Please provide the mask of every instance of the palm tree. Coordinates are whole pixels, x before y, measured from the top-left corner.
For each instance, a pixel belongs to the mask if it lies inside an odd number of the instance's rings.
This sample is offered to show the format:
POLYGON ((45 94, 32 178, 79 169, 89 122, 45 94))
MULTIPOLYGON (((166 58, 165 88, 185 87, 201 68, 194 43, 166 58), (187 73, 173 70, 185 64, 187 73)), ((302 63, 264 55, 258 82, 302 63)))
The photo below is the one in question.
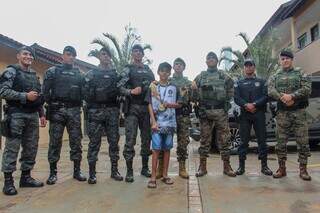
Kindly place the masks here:
POLYGON ((225 47, 221 49, 221 54, 222 56, 219 63, 224 60, 228 61, 234 64, 232 72, 239 73, 243 68, 243 63, 246 58, 251 58, 255 61, 257 73, 260 77, 264 78, 268 78, 270 74, 276 71, 278 65, 278 61, 276 57, 274 57, 272 53, 276 43, 277 43, 278 39, 276 31, 272 29, 266 36, 262 37, 258 36, 251 42, 247 35, 242 32, 238 34, 246 44, 247 48, 243 53, 234 50, 230 47, 225 47), (231 52, 234 57, 232 58, 225 57, 223 56, 226 51, 231 52))
MULTIPOLYGON (((95 44, 96 44, 102 47, 106 48, 111 51, 112 56, 111 58, 114 66, 118 72, 122 71, 125 66, 131 62, 131 50, 134 44, 141 44, 142 42, 141 36, 138 34, 136 28, 133 27, 129 24, 125 26, 125 33, 126 31, 125 37, 121 45, 120 42, 119 44, 117 37, 110 33, 103 33, 104 38, 96 38, 90 43, 95 44)), ((98 57, 99 49, 94 49, 89 52, 88 56, 98 57)), ((152 49, 151 45, 147 44, 142 44, 143 49, 151 51, 152 49)), ((145 57, 143 62, 147 64, 151 64, 152 62, 151 60, 146 57, 145 57)))

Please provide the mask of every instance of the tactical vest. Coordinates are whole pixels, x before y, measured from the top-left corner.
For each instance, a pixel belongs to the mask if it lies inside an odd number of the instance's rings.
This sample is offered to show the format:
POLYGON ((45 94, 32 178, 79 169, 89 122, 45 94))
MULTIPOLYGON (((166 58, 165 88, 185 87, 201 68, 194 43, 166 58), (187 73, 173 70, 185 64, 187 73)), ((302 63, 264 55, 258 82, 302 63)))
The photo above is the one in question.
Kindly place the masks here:
POLYGON ((138 104, 144 104, 144 102, 145 96, 151 82, 154 81, 154 75, 148 66, 145 65, 144 68, 138 68, 134 66, 130 66, 129 69, 130 67, 129 79, 130 79, 128 83, 129 83, 130 88, 133 89, 137 87, 141 87, 142 89, 142 93, 139 95, 132 95, 131 103, 138 104))
POLYGON ((190 96, 191 82, 185 77, 180 77, 172 76, 174 77, 170 78, 170 82, 176 86, 180 93, 180 102, 182 103, 182 107, 176 109, 176 115, 182 115, 189 116, 192 111, 192 107, 190 103, 190 96))
MULTIPOLYGON (((27 93, 31 91, 36 91, 40 95, 41 91, 41 85, 39 80, 35 72, 23 71, 18 68, 14 66, 8 66, 16 70, 16 74, 15 79, 14 79, 12 88, 14 91, 27 93)), ((43 104, 44 100, 42 96, 40 96, 34 101, 31 101, 27 100, 25 104, 21 104, 21 101, 7 100, 8 105, 10 106, 21 107, 30 111, 37 111, 39 107, 43 104)))
POLYGON ((223 104, 227 99, 226 94, 225 83, 225 79, 223 75, 218 71, 212 72, 204 71, 200 81, 200 96, 201 102, 211 105, 216 105, 223 104))
MULTIPOLYGON (((276 74, 275 81, 275 86, 278 92, 283 93, 289 94, 293 93, 301 87, 301 78, 302 76, 300 71, 296 69, 295 69, 291 71, 280 71, 276 74)), ((308 98, 300 100, 296 100, 293 106, 289 107, 286 106, 283 102, 279 101, 278 102, 278 106, 280 109, 289 110, 293 110, 301 108, 305 108, 308 104, 308 98)))
POLYGON ((68 102, 77 104, 78 102, 80 105, 81 99, 81 75, 79 69, 71 69, 67 70, 62 68, 63 67, 56 67, 55 70, 55 75, 52 91, 52 100, 55 101, 68 102))
POLYGON ((104 104, 107 103, 116 103, 116 99, 118 94, 117 82, 118 78, 117 74, 115 70, 107 70, 109 71, 101 70, 94 70, 93 73, 93 79, 91 80, 90 89, 90 98, 93 102, 98 103, 104 104))

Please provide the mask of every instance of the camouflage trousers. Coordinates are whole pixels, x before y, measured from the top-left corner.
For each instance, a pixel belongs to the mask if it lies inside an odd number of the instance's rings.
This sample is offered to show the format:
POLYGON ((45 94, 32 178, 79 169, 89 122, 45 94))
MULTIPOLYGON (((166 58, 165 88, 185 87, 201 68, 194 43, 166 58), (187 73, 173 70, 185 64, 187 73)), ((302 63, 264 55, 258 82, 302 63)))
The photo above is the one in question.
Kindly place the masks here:
POLYGON ((16 169, 16 165, 19 152, 21 146, 22 147, 21 156, 19 160, 21 164, 21 171, 32 170, 34 166, 38 148, 39 134, 39 116, 37 112, 34 113, 15 113, 11 114, 10 126, 11 130, 11 137, 6 138, 5 146, 2 158, 2 172, 14 172, 16 169))
POLYGON ((126 140, 123 152, 123 155, 126 161, 130 161, 134 159, 135 153, 134 147, 136 143, 137 133, 138 127, 140 130, 141 144, 141 148, 140 155, 143 157, 147 157, 151 154, 150 145, 151 137, 151 133, 150 118, 147 105, 143 105, 131 104, 128 112, 125 119, 125 129, 126 140))
POLYGON ((290 134, 294 133, 296 138, 297 148, 299 155, 298 162, 303 164, 307 164, 308 159, 311 155, 310 152, 308 136, 308 127, 306 117, 306 113, 305 109, 300 109, 293 111, 278 111, 276 118, 276 126, 277 124, 276 134, 277 142, 276 147, 276 151, 279 160, 287 160, 287 144, 290 134))
POLYGON ((118 144, 120 136, 119 135, 119 107, 109 107, 107 108, 98 108, 88 109, 88 124, 87 128, 88 132, 88 136, 90 140, 88 147, 88 153, 87 157, 88 159, 88 163, 95 163, 98 159, 98 154, 100 149, 101 143, 101 139, 104 133, 106 133, 108 144, 109 142, 109 154, 111 162, 117 162, 119 159, 119 146, 118 144))
POLYGON ((188 144, 190 143, 189 134, 189 128, 191 125, 190 117, 188 116, 186 116, 178 115, 176 119, 177 123, 177 151, 176 149, 177 156, 177 160, 180 161, 185 161, 188 157, 188 144))
POLYGON ((200 146, 198 150, 201 157, 208 157, 211 144, 212 140, 213 129, 216 128, 216 134, 218 145, 221 155, 221 160, 229 160, 230 156, 230 133, 228 121, 228 114, 222 109, 213 109, 211 110, 206 110, 206 117, 200 118, 200 132, 201 130, 200 137, 201 137, 200 142, 200 146))
POLYGON ((67 108, 62 107, 58 109, 51 113, 50 117, 49 130, 49 134, 50 138, 49 140, 48 159, 49 163, 54 163, 59 161, 62 145, 62 140, 65 126, 69 135, 70 157, 70 161, 81 161, 82 157, 82 148, 81 141, 82 137, 81 122, 81 111, 79 107, 67 108))

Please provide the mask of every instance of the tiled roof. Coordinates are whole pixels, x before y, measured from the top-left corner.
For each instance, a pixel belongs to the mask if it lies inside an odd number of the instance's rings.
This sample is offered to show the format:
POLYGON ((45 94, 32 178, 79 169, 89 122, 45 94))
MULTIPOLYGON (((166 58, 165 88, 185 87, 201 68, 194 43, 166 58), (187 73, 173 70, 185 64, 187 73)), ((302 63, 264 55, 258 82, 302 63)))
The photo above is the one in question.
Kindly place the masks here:
MULTIPOLYGON (((39 44, 35 43, 34 44, 30 46, 34 48, 37 59, 49 64, 53 65, 58 64, 62 62, 61 54, 57 52, 41 46, 39 44)), ((12 48, 16 50, 25 45, 13 39, 8 37, 1 34, 0 35, 0 44, 4 45, 10 48, 12 48)), ((81 60, 77 59, 76 58, 75 65, 86 69, 88 69, 87 70, 96 68, 96 66, 81 60)))

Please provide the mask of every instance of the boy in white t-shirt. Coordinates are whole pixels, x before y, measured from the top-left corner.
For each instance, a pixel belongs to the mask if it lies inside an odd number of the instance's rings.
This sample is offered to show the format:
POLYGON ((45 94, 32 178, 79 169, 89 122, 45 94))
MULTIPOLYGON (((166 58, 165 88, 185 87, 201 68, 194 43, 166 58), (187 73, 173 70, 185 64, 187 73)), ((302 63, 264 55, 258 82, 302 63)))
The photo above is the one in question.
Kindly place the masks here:
POLYGON ((152 136, 151 148, 152 152, 152 175, 150 180, 148 183, 148 188, 156 188, 156 168, 157 170, 159 152, 164 150, 163 163, 163 176, 162 181, 166 184, 173 184, 172 179, 168 177, 168 171, 170 155, 170 150, 173 146, 173 137, 176 127, 176 120, 175 109, 181 106, 177 102, 179 98, 178 91, 176 87, 168 82, 172 67, 168 62, 162 62, 158 68, 159 82, 155 82, 151 83, 148 98, 149 96, 149 112, 151 120, 152 136))

